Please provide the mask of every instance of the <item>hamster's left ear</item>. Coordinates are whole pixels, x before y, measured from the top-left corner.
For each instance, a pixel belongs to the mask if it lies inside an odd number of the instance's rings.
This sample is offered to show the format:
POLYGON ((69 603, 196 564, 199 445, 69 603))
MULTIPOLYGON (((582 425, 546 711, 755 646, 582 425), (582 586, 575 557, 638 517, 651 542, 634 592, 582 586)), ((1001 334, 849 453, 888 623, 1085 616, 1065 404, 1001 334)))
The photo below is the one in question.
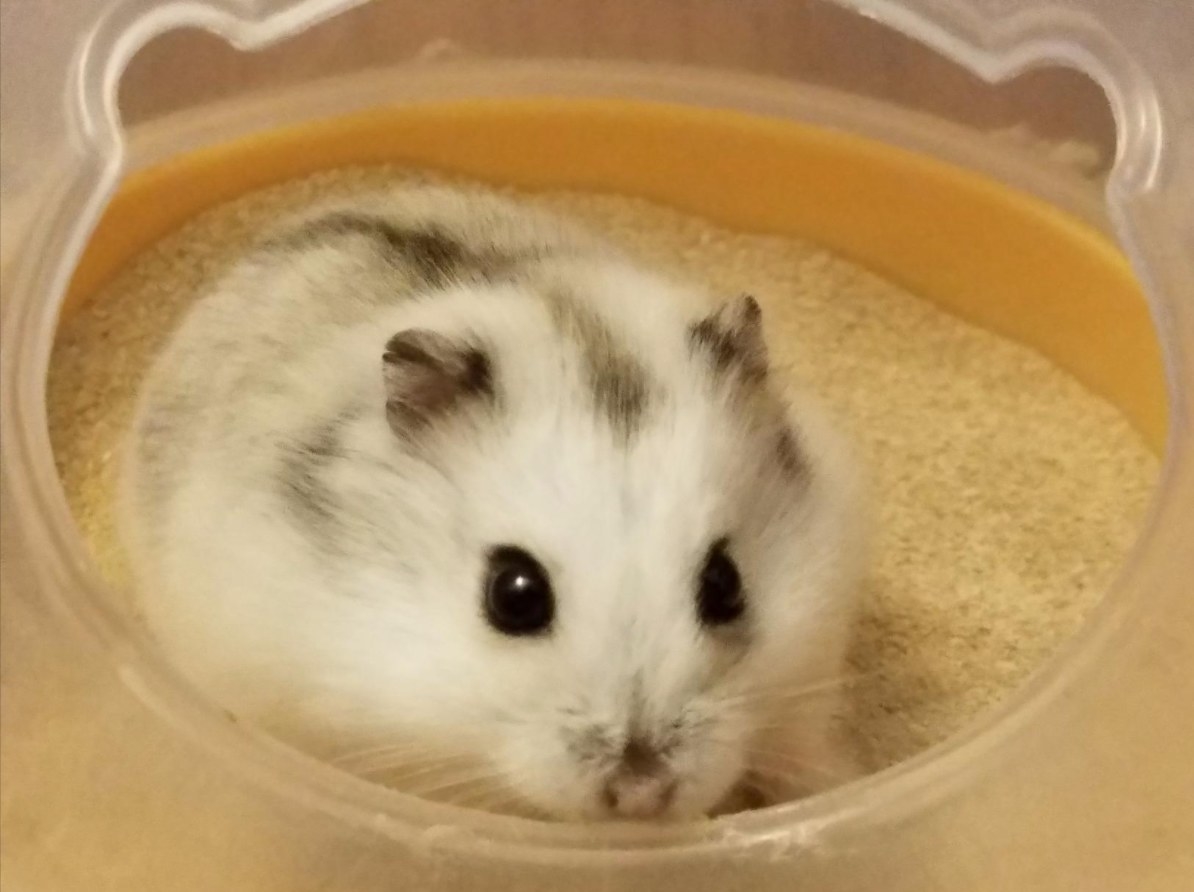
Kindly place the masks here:
POLYGON ((768 365, 768 356, 762 328, 762 312, 756 300, 748 294, 743 294, 724 303, 710 315, 689 326, 689 340, 692 347, 706 354, 717 374, 736 373, 746 380, 760 380, 766 376, 768 365))
POLYGON ((430 330, 410 329, 396 334, 387 342, 383 356, 383 378, 385 387, 387 418, 393 431, 402 436, 408 436, 449 415, 475 400, 491 401, 494 396, 492 365, 487 353, 479 347, 430 330))

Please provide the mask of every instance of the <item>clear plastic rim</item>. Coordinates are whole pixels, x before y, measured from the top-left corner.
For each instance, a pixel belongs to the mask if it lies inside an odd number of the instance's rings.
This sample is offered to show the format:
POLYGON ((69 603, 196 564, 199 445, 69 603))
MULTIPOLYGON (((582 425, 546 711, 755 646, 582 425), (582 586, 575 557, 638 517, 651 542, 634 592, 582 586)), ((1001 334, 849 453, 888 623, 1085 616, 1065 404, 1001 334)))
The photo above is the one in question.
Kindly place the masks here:
MULTIPOLYGON (((4 334, 7 378, 3 396, 4 482, 20 512, 11 517, 27 552, 40 556, 33 571, 42 593, 58 612, 100 645, 126 685, 161 717, 256 782, 296 802, 380 834, 526 862, 590 862, 605 867, 686 856, 799 846, 845 828, 886 823, 942 800, 974 778, 996 769, 1009 744, 1073 688, 1125 633, 1128 623, 1158 601, 1157 571, 1178 545, 1161 533, 1164 518, 1177 511, 1178 488, 1168 484, 1189 474, 1194 456, 1185 455, 1173 426, 1157 491, 1137 543, 1117 578, 1077 635, 1055 653, 1025 686, 949 739, 900 764, 842 788, 803 801, 694 824, 651 826, 561 824, 494 815, 426 801, 364 782, 228 722, 172 672, 105 603, 110 603, 71 517, 50 452, 45 411, 45 382, 58 305, 39 305, 37 292, 14 289, 11 320, 4 334)), ((705 80, 720 105, 823 124, 946 155, 939 131, 919 136, 874 102, 835 107, 828 121, 824 94, 791 86, 762 108, 757 78, 728 79, 706 73, 637 69, 618 86, 638 98, 677 101, 686 83, 691 102, 692 78, 705 80)), ((438 82, 441 99, 464 88, 474 97, 479 83, 489 95, 536 95, 535 72, 546 77, 541 92, 610 95, 609 67, 571 64, 560 70, 541 64, 509 66, 504 79, 488 64, 484 81, 438 82)), ((113 187, 120 157, 93 194, 94 220, 113 187)), ((426 98, 437 90, 416 71, 403 71, 406 87, 426 98)), ((981 157, 951 133, 953 160, 981 157)), ((63 282, 81 251, 81 243, 59 258, 63 282)), ((1180 405, 1184 384, 1170 375, 1170 405, 1180 405)), ((1176 331, 1158 332, 1166 355, 1172 355, 1176 331)), ((316 117, 319 107, 304 90, 306 117, 316 117)))

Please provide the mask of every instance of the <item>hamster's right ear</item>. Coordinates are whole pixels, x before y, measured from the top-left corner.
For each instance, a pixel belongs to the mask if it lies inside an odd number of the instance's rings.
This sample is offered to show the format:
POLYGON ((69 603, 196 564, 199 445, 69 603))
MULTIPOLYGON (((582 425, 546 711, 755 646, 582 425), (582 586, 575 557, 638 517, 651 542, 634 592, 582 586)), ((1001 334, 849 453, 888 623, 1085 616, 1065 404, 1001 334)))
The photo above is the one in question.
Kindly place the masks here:
POLYGON ((759 381, 766 377, 768 369, 768 353, 762 330, 762 312, 756 300, 747 293, 723 303, 715 312, 689 327, 689 344, 705 353, 712 363, 715 373, 722 374, 736 372, 744 381, 759 381))
POLYGON ((396 334, 387 342, 383 359, 383 377, 386 393, 387 419, 395 433, 405 436, 415 433, 473 400, 492 400, 494 396, 491 361, 486 353, 476 346, 429 330, 411 329, 396 334))

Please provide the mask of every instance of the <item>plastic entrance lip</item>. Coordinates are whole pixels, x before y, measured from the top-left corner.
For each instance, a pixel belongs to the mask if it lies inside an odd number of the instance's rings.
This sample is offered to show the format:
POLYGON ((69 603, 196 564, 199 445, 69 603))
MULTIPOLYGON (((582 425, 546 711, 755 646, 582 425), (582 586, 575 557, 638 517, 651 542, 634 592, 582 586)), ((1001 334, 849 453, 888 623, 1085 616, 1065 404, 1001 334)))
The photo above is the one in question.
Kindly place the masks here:
MULTIPOLYGON (((1189 700, 1192 656, 1188 542, 1194 541, 1194 455, 1188 424, 1194 404, 1194 270, 1188 245, 1194 244, 1194 100, 1180 39, 1194 31, 1194 11, 1172 3, 1167 19, 1132 13, 1115 0, 1059 3, 981 2, 853 3, 863 13, 933 46, 990 81, 1005 78, 1035 63, 1073 63, 1106 87, 1120 130, 1119 154, 1108 188, 1108 211, 1148 293, 1166 368, 1170 421, 1164 485, 1137 553, 1085 633, 1038 680, 980 728, 895 770, 817 800, 707 825, 659 830, 561 827, 476 815, 371 789, 222 722, 139 647, 104 604, 59 490, 45 431, 44 380, 59 300, 100 212, 130 160, 115 111, 115 85, 127 59, 153 35, 187 24, 214 30, 242 47, 278 41, 352 4, 64 2, 43 10, 4 0, 2 221, 3 345, 4 600, 5 674, 15 703, 31 673, 66 703, 86 693, 97 714, 94 740, 71 728, 87 753, 109 753, 125 770, 105 776, 123 790, 152 775, 159 783, 136 800, 142 806, 100 830, 86 827, 90 802, 60 801, 49 764, 23 763, 21 774, 5 772, 4 808, 57 820, 70 851, 48 851, 43 831, 5 852, 5 866, 51 889, 51 870, 103 873, 103 845, 140 838, 182 855, 195 845, 194 879, 248 883, 244 840, 257 837, 257 850, 287 851, 267 877, 286 878, 281 888, 304 889, 339 865, 358 865, 361 888, 385 888, 387 871, 451 888, 552 888, 561 870, 580 888, 600 888, 616 870, 661 888, 724 888, 728 876, 751 876, 760 888, 864 888, 881 877, 888 889, 1006 888, 1020 877, 997 854, 1011 844, 1058 889, 1064 871, 1047 863, 1098 864, 1106 877, 1118 869, 1091 839, 1130 833, 1112 814, 1080 810, 1092 778, 1108 793, 1150 790, 1162 804, 1189 782, 1176 740, 1192 731, 1176 705, 1189 700), (1139 774, 1132 786, 1115 787, 1116 752, 1134 755, 1139 774), (121 714, 139 737, 103 736, 103 714, 121 714), (168 817, 181 803, 197 826, 174 823, 168 817)), ((5 749, 29 728, 45 734, 54 721, 30 709, 10 715, 5 707, 5 749)), ((454 87, 473 92, 533 92, 536 84, 525 76, 454 87)), ((334 91, 311 99, 310 116, 350 110, 334 91)), ((225 140, 216 122, 194 144, 225 140)), ((570 88, 581 94, 597 86, 577 75, 570 88)), ((654 82, 645 76, 622 80, 621 90, 654 82)))

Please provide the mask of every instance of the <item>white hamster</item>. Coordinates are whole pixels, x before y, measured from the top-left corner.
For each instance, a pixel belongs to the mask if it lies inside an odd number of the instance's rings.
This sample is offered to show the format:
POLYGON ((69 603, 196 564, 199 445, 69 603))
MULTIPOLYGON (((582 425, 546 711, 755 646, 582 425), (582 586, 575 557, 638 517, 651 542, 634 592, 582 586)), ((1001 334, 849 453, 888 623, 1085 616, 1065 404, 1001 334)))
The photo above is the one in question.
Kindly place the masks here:
POLYGON ((769 371, 759 306, 747 295, 715 303, 697 289, 654 274, 580 228, 484 191, 418 187, 371 195, 293 220, 235 263, 194 307, 161 353, 145 385, 127 452, 119 512, 141 607, 152 634, 181 670, 227 709, 311 751, 336 756, 415 792, 564 819, 687 818, 716 812, 750 786, 782 799, 817 791, 850 765, 831 731, 865 546, 860 487, 846 448, 818 411, 780 390, 769 371))

